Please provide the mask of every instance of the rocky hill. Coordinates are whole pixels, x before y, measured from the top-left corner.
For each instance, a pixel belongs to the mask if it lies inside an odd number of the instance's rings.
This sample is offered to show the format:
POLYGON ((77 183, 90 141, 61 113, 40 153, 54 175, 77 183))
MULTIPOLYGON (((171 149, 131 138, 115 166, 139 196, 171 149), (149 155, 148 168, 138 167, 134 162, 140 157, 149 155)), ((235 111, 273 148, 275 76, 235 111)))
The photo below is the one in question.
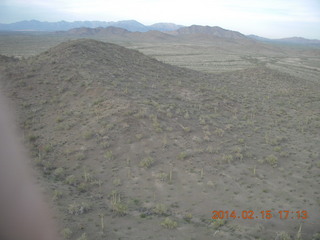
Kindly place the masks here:
POLYGON ((317 133, 320 125, 319 110, 319 82, 305 81, 263 66, 240 71, 217 74, 207 74, 165 64, 136 51, 113 44, 87 39, 81 39, 62 43, 38 55, 18 61, 4 58, 0 76, 3 90, 16 104, 24 139, 39 175, 39 181, 49 196, 57 212, 57 219, 64 239, 174 239, 207 239, 215 236, 221 239, 248 239, 261 238, 272 239, 297 235, 300 231, 305 239, 313 239, 319 228, 319 193, 315 190, 319 185, 319 144, 317 133), (281 209, 300 210, 305 209, 309 214, 306 219, 281 219, 278 214, 281 209), (228 211, 234 211, 235 219, 213 219, 212 211, 228 211), (261 211, 271 210, 274 214, 272 219, 262 219, 261 211), (241 217, 251 213, 248 209, 255 212, 255 218, 242 221, 241 217))

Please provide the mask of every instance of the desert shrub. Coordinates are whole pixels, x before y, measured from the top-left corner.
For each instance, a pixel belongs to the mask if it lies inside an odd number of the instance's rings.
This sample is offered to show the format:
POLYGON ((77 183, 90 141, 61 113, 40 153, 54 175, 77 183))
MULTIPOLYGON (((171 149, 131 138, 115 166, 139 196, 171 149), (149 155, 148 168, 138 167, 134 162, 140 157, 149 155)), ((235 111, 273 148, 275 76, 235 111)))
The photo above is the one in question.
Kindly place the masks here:
POLYGON ((56 169, 55 170, 53 173, 54 177, 57 179, 62 179, 64 177, 65 173, 64 169, 61 167, 60 167, 56 169))
POLYGON ((275 239, 284 240, 291 240, 292 239, 290 235, 286 232, 283 231, 277 234, 277 238, 275 239))
POLYGON ((77 189, 81 192, 85 192, 89 190, 89 186, 87 182, 84 182, 80 183, 77 187, 77 189))
POLYGON ((270 156, 267 156, 265 160, 266 160, 266 162, 270 164, 272 167, 276 167, 278 164, 278 159, 277 157, 273 155, 268 155, 270 156))
POLYGON ((236 153, 242 153, 243 151, 243 150, 240 146, 236 146, 235 148, 234 146, 233 152, 236 153))
POLYGON ((167 207, 163 204, 155 204, 157 205, 153 208, 153 212, 158 215, 165 215, 167 212, 167 207))
POLYGON ((159 177, 157 178, 164 182, 168 180, 169 176, 167 173, 162 173, 164 172, 160 173, 159 173, 157 177, 159 177))
POLYGON ((183 127, 183 131, 187 133, 191 132, 191 128, 189 127, 183 127))
POLYGON ((94 132, 90 131, 88 131, 83 134, 83 138, 86 140, 89 140, 94 137, 94 132))
POLYGON ((53 146, 50 144, 48 144, 44 146, 43 149, 44 152, 47 153, 51 152, 53 150, 53 146))
POLYGON ((160 124, 156 115, 150 115, 150 119, 152 120, 152 124, 156 132, 158 133, 162 132, 162 129, 160 124))
POLYGON ((44 173, 48 174, 52 173, 51 172, 54 168, 54 167, 51 161, 45 161, 43 160, 41 164, 42 164, 43 169, 44 173))
POLYGON ((193 218, 193 217, 191 213, 186 213, 183 218, 186 222, 190 223, 192 218, 193 218))
POLYGON ((287 139, 286 137, 282 137, 278 136, 274 138, 270 138, 269 141, 270 145, 275 146, 279 145, 279 144, 284 142, 288 140, 287 139))
POLYGON ((78 240, 87 240, 87 238, 86 233, 84 233, 78 238, 76 239, 78 240))
POLYGON ((83 152, 79 152, 75 155, 75 159, 81 161, 79 160, 84 160, 86 157, 84 153, 83 152))
POLYGON ((120 178, 116 178, 113 180, 113 184, 116 186, 120 186, 122 183, 120 178))
POLYGON ((67 228, 65 228, 61 231, 61 235, 62 235, 64 239, 70 239, 72 237, 73 231, 72 233, 71 229, 67 228))
POLYGON ((114 156, 112 151, 110 150, 111 151, 107 151, 104 155, 105 159, 109 160, 113 160, 114 156))
POLYGON ((278 146, 274 147, 274 149, 275 152, 279 152, 283 149, 282 148, 281 146, 278 146))
POLYGON ((143 138, 143 134, 139 133, 140 134, 136 134, 135 136, 137 140, 141 140, 143 138))
POLYGON ((94 179, 91 174, 87 172, 86 168, 84 168, 84 172, 82 177, 83 177, 85 183, 93 182, 94 180, 94 179))
POLYGON ((139 166, 144 168, 148 168, 151 167, 154 162, 154 159, 151 157, 148 157, 144 158, 144 159, 140 161, 139 166))
POLYGON ((109 196, 110 196, 111 200, 112 210, 115 214, 119 216, 123 216, 127 214, 128 206, 122 202, 120 192, 119 194, 117 190, 113 190, 109 196))
POLYGON ((309 157, 313 159, 317 159, 319 157, 319 153, 315 152, 311 152, 309 155, 309 157))
POLYGON ((28 138, 29 141, 32 142, 36 141, 38 138, 38 136, 33 135, 29 135, 28 138))
POLYGON ((103 141, 105 142, 101 142, 100 144, 103 149, 106 149, 110 147, 110 143, 107 141, 103 141))
POLYGON ((226 224, 226 221, 223 219, 214 219, 211 224, 211 226, 215 229, 217 229, 226 224))
POLYGON ((320 240, 320 233, 316 233, 315 235, 314 233, 312 240, 320 240))
POLYGON ((235 154, 235 159, 239 160, 243 160, 243 154, 238 152, 236 153, 235 154))
POLYGON ((87 203, 83 202, 81 203, 75 203, 69 204, 68 209, 68 213, 72 215, 79 215, 83 214, 87 212, 91 209, 91 205, 87 203))
POLYGON ((66 184, 72 185, 76 185, 77 181, 75 176, 74 175, 70 175, 68 176, 67 176, 65 180, 66 184))
POLYGON ((289 153, 284 151, 282 151, 281 153, 280 151, 280 155, 279 153, 280 157, 284 157, 285 158, 289 157, 289 153))
POLYGON ((222 159, 224 160, 222 161, 225 161, 229 163, 231 163, 233 160, 233 156, 231 155, 223 155, 222 159))
POLYGON ((209 153, 214 153, 214 150, 212 146, 209 146, 206 148, 206 152, 209 153))
POLYGON ((113 212, 117 215, 120 216, 125 216, 127 214, 128 206, 126 204, 119 202, 115 203, 114 203, 112 207, 113 212))
POLYGON ((56 120, 57 123, 60 123, 64 121, 65 120, 61 117, 57 117, 56 120))
POLYGON ((214 182, 210 180, 208 182, 207 180, 207 185, 211 187, 212 187, 216 184, 212 183, 214 182))
POLYGON ((224 134, 224 130, 220 128, 219 128, 215 130, 215 134, 221 137, 223 137, 224 134))
POLYGON ((168 143, 168 139, 166 134, 162 139, 162 146, 163 148, 167 148, 169 146, 168 143))
POLYGON ((167 217, 168 218, 166 218, 161 222, 161 226, 163 226, 165 228, 169 229, 173 229, 177 228, 178 224, 178 223, 174 221, 167 217))
POLYGON ((177 155, 177 159, 182 160, 186 159, 188 155, 187 154, 186 152, 180 152, 178 156, 177 155))
POLYGON ((62 198, 63 194, 62 192, 58 190, 54 190, 52 200, 55 201, 62 198))

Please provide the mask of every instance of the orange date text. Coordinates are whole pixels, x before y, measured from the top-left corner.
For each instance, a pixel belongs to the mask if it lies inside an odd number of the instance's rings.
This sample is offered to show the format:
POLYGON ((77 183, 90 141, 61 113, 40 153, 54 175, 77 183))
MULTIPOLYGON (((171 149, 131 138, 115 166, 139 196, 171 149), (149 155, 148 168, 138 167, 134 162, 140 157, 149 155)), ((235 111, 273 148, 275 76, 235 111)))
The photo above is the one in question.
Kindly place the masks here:
POLYGON ((309 216, 307 211, 305 210, 299 210, 295 211, 283 210, 276 211, 268 210, 259 211, 247 210, 240 211, 232 210, 231 211, 225 210, 216 210, 212 211, 212 219, 265 219, 270 219, 274 218, 283 219, 307 219, 309 216))

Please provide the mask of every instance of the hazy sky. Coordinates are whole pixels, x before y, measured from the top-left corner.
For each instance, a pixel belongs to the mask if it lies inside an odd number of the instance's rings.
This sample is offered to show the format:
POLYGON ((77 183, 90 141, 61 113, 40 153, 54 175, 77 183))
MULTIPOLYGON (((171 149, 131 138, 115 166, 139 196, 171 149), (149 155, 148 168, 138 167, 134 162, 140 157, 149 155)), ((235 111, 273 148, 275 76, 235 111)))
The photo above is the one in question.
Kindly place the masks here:
POLYGON ((87 20, 113 21, 134 19, 144 24, 148 25, 159 22, 171 22, 188 26, 194 24, 214 26, 219 26, 227 29, 239 31, 245 34, 256 34, 264 37, 275 38, 297 36, 320 39, 320 0, 0 0, 0 23, 10 23, 24 20, 57 21, 64 20, 68 21, 87 20))

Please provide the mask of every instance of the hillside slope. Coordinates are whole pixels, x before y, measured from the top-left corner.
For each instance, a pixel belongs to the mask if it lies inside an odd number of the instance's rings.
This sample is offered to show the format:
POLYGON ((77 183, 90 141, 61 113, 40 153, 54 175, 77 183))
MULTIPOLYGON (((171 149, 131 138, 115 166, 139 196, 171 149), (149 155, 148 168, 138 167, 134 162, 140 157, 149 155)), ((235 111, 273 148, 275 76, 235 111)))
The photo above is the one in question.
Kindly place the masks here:
POLYGON ((62 43, 38 55, 14 63, 7 61, 1 73, 1 82, 6 93, 16 103, 21 126, 36 167, 41 174, 40 180, 53 200, 64 239, 77 239, 84 234, 90 239, 209 239, 213 236, 223 239, 252 239, 257 238, 274 239, 280 236, 296 236, 300 225, 303 239, 310 239, 319 229, 319 204, 320 196, 317 190, 320 172, 318 131, 320 127, 319 96, 320 82, 308 82, 264 67, 218 74, 206 74, 162 63, 139 52, 112 44, 86 39, 81 39, 62 43), (279 217, 279 210, 308 211, 308 218, 284 220, 279 217), (238 219, 211 220, 213 210, 236 211, 238 219), (256 219, 242 220, 241 213, 248 210, 255 211, 256 219), (262 219, 261 211, 273 210, 273 219, 262 219))

